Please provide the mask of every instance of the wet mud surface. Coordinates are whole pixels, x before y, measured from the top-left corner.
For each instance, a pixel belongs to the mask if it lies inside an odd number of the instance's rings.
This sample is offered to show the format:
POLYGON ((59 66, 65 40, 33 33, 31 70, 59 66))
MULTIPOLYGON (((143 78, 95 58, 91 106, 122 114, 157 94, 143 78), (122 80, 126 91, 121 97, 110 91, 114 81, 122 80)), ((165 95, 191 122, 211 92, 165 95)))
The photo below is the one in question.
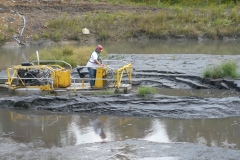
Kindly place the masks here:
POLYGON ((240 154, 238 150, 231 150, 222 148, 214 147, 208 147, 204 145, 199 145, 188 143, 157 143, 145 141, 130 140, 104 143, 86 144, 75 146, 71 146, 59 148, 45 149, 31 149, 31 146, 25 145, 20 145, 15 143, 10 140, 0 138, 0 148, 2 153, 0 156, 1 159, 82 159, 87 160, 94 159, 103 160, 107 159, 112 160, 122 160, 126 159, 143 160, 173 160, 194 159, 198 160, 207 159, 215 160, 224 159, 238 159, 240 154))
POLYGON ((96 96, 98 97, 90 96, 79 96, 71 97, 63 96, 53 97, 34 95, 29 96, 25 97, 21 97, 1 98, 0 103, 1 108, 22 108, 40 110, 48 110, 58 112, 82 112, 102 114, 107 114, 129 116, 157 117, 182 118, 220 118, 232 116, 239 116, 240 112, 240 100, 238 97, 218 98, 213 98, 181 97, 175 97, 156 95, 150 98, 142 98, 134 95, 124 94, 125 95, 109 96, 96 96))

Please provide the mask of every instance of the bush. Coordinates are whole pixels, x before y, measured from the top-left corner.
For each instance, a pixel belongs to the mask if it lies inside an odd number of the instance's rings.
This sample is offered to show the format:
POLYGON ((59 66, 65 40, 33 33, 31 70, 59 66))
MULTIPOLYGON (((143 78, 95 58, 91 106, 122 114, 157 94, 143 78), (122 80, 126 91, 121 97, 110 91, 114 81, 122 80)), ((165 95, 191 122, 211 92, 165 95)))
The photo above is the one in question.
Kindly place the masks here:
POLYGON ((35 33, 32 37, 33 40, 39 40, 39 36, 36 34, 35 33))
POLYGON ((224 76, 223 74, 223 76, 235 78, 239 77, 238 73, 237 72, 237 67, 238 69, 237 62, 235 61, 229 61, 227 62, 222 64, 222 68, 224 76))
POLYGON ((49 38, 51 36, 47 33, 43 33, 42 36, 44 38, 49 38))
POLYGON ((215 66, 211 68, 207 67, 204 72, 203 75, 204 77, 208 78, 212 78, 214 79, 226 77, 231 78, 238 78, 239 76, 239 74, 237 72, 237 67, 238 69, 237 62, 235 61, 229 61, 225 62, 218 66, 215 66))
POLYGON ((157 92, 157 90, 153 87, 139 87, 138 90, 138 94, 139 96, 143 96, 151 94, 156 94, 157 92))

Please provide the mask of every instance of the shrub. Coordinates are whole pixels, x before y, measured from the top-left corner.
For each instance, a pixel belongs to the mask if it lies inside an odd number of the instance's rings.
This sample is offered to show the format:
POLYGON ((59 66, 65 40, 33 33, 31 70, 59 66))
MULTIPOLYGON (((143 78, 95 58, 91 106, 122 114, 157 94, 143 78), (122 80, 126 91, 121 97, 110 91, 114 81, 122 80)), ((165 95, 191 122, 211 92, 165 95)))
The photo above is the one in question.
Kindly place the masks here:
POLYGON ((237 78, 239 76, 237 72, 237 66, 238 68, 237 63, 236 61, 229 61, 227 62, 226 62, 221 65, 222 67, 223 72, 224 76, 228 77, 237 78))
POLYGON ((43 33, 42 36, 44 38, 49 38, 51 36, 47 33, 43 33))
POLYGON ((40 37, 36 34, 35 33, 32 37, 33 40, 38 40, 39 38, 40 37))
POLYGON ((208 78, 212 78, 214 79, 226 77, 231 78, 238 78, 239 76, 239 74, 237 72, 237 67, 238 69, 237 62, 235 61, 228 61, 221 64, 222 65, 211 67, 213 68, 207 67, 205 70, 203 74, 204 77, 208 78))
POLYGON ((143 96, 151 94, 156 94, 157 92, 157 90, 153 87, 139 87, 138 90, 138 95, 143 96))

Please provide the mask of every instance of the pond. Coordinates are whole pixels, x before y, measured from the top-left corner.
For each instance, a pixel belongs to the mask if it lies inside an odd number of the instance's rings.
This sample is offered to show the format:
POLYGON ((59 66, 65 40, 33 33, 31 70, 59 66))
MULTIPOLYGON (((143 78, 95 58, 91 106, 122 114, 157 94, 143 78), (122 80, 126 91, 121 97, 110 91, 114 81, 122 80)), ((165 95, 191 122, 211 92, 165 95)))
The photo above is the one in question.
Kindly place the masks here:
MULTIPOLYGON (((240 55, 239 46, 240 42, 200 42, 193 41, 189 42, 173 41, 149 41, 145 42, 101 42, 101 43, 106 51, 110 54, 114 53, 121 54, 198 54, 219 55, 240 55)), ((29 57, 42 49, 48 47, 52 46, 42 46, 20 47, 16 47, 8 47, 0 48, 0 57, 1 55, 0 64, 0 70, 3 70, 12 65, 17 65, 23 62, 27 62, 29 57)), ((77 45, 87 45, 85 44, 71 43, 77 45)), ((64 45, 65 43, 62 44, 55 44, 58 45, 64 45)))
MULTIPOLYGON (((167 143, 174 143, 185 142, 230 149, 240 150, 240 116, 220 118, 198 118, 194 119, 172 118, 153 118, 125 116, 118 116, 98 114, 59 112, 41 111, 18 109, 1 109, 0 111, 0 138, 12 141, 6 143, 17 144, 22 144, 30 146, 33 148, 51 148, 80 145, 90 143, 100 142, 123 141, 130 139, 143 140, 154 142, 167 143)), ((234 55, 239 56, 239 42, 184 42, 178 41, 174 42, 170 41, 148 41, 146 42, 119 42, 115 43, 107 42, 101 43, 108 53, 113 54, 143 54, 139 57, 146 57, 147 54, 159 54, 164 56, 158 58, 151 56, 154 60, 150 63, 147 61, 145 65, 151 69, 153 63, 158 64, 160 60, 164 60, 166 66, 170 63, 174 66, 168 55, 176 54, 187 59, 185 55, 198 55, 194 63, 198 63, 202 56, 211 55, 220 57, 227 55, 234 55)), ((239 97, 239 92, 232 90, 222 90, 214 89, 198 90, 190 88, 178 88, 178 83, 176 88, 159 88, 159 94, 176 98, 181 97, 197 97, 206 98, 239 97)), ((29 57, 44 48, 44 46, 31 46, 33 47, 7 48, 0 48, 0 54, 1 58, 0 65, 0 70, 5 70, 8 66, 15 65, 28 61, 29 57)), ((1 98, 19 96, 24 96, 27 94, 22 94, 11 92, 5 89, 1 89, 0 94, 1 98)), ((144 71, 141 78, 151 78, 152 75, 146 75, 144 71)), ((186 63, 193 63, 191 58, 189 61, 181 62, 181 64, 186 63)), ((217 59, 211 59, 210 64, 217 59)), ((213 100, 208 106, 215 103, 213 100)), ((159 78, 154 77, 158 82, 159 78)), ((217 107, 212 106, 211 110, 217 107)), ((206 65, 202 63, 200 67, 206 65)), ((199 69, 199 64, 195 66, 199 69)), ((183 69, 188 68, 183 65, 183 69)), ((234 100, 230 103, 234 105, 234 100)), ((174 102, 170 104, 174 107, 174 102)), ((180 70, 182 68, 176 67, 180 70)), ((156 73, 151 74, 156 75, 156 73)))
POLYGON ((128 139, 145 140, 155 142, 168 143, 175 142, 185 142, 201 144, 209 146, 215 146, 232 149, 240 149, 240 139, 239 135, 240 121, 240 117, 234 117, 214 119, 180 119, 158 118, 125 117, 112 116, 108 115, 87 114, 75 113, 56 113, 45 111, 37 111, 18 109, 0 109, 0 136, 3 138, 9 138, 21 145, 21 143, 30 145, 35 148, 46 148, 72 146, 88 143, 116 141, 123 141, 128 139))

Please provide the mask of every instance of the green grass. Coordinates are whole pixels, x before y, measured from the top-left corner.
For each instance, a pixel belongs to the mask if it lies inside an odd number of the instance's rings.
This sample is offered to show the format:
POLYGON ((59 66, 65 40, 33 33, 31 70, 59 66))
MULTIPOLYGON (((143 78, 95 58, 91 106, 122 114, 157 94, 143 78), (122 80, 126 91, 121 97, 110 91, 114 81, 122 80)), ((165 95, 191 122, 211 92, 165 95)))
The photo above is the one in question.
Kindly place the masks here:
MULTIPOLYGON (((40 60, 62 60, 72 65, 72 66, 74 69, 77 65, 84 66, 86 65, 92 52, 94 51, 95 47, 96 46, 85 46, 81 47, 69 46, 60 47, 56 46, 51 48, 46 48, 42 50, 39 51, 39 56, 40 60)), ((108 51, 104 50, 101 52, 101 56, 103 60, 107 52, 108 51)), ((34 55, 29 59, 32 61, 37 59, 36 55, 34 55)))
MULTIPOLYGON (((121 4, 130 5, 130 4, 134 5, 157 6, 172 6, 176 5, 185 6, 205 6, 220 5, 234 6, 234 0, 220 0, 222 1, 216 0, 211 1, 209 0, 88 0, 91 2, 104 2, 116 4, 121 4)), ((76 0, 78 2, 82 0, 76 0)))
POLYGON ((230 37, 235 35, 240 32, 240 27, 238 27, 240 20, 240 15, 239 13, 240 9, 237 5, 232 8, 226 9, 221 6, 212 6, 205 8, 198 8, 177 6, 173 6, 155 11, 144 11, 140 13, 136 12, 126 12, 118 11, 109 13, 105 11, 100 11, 97 13, 86 13, 85 16, 71 16, 66 13, 53 20, 49 20, 47 23, 49 30, 44 34, 49 35, 52 40, 58 41, 62 39, 74 40, 78 40, 82 37, 90 35, 82 35, 81 32, 84 27, 89 28, 90 32, 94 31, 94 35, 99 40, 125 40, 129 38, 135 38, 139 36, 146 36, 150 38, 154 38, 161 39, 165 37, 185 36, 187 38, 196 38, 200 35, 205 35, 212 39, 220 39, 225 36, 230 37))
POLYGON ((35 40, 39 40, 39 36, 37 34, 33 34, 32 39, 35 40))
POLYGON ((144 86, 138 88, 138 95, 140 96, 144 96, 154 94, 158 93, 157 92, 157 90, 153 87, 142 87, 144 86))
POLYGON ((226 61, 228 62, 223 62, 221 65, 212 67, 207 67, 204 72, 203 75, 206 78, 212 78, 214 79, 226 77, 231 78, 237 78, 239 77, 239 73, 237 71, 238 68, 237 63, 236 61, 226 61))

